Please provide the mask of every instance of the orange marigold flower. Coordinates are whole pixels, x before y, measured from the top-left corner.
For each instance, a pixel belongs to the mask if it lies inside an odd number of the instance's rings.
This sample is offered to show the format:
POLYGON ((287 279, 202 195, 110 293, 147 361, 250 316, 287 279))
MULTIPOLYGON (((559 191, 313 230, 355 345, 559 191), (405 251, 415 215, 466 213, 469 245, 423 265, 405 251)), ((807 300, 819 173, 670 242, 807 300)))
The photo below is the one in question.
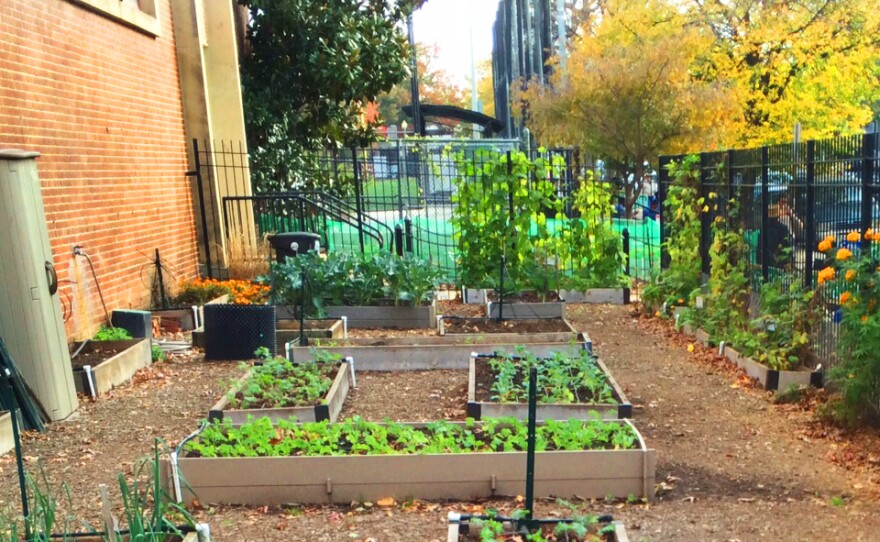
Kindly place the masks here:
POLYGON ((837 251, 836 258, 839 261, 844 261, 850 258, 853 254, 849 249, 845 248, 841 248, 837 251))
POLYGON ((874 235, 873 229, 872 228, 868 228, 865 233, 864 238, 867 240, 872 240, 874 235))
POLYGON ((827 235, 823 240, 829 241, 830 243, 834 243, 835 239, 834 235, 827 235))
POLYGON ((818 243, 818 250, 823 253, 824 253, 828 251, 832 248, 832 243, 826 239, 818 243))
POLYGON ((854 279, 856 275, 856 271, 853 269, 848 269, 846 272, 845 276, 845 280, 849 282, 850 282, 854 279))
POLYGON ((846 239, 849 242, 858 242, 861 240, 861 236, 858 232, 854 231, 847 234, 846 239))
POLYGON ((863 323, 867 322, 868 318, 867 315, 863 315, 861 318, 861 320, 863 323))
POLYGON ((820 285, 830 280, 834 279, 835 275, 835 271, 833 267, 828 267, 818 272, 818 282, 820 285))
POLYGON ((852 296, 850 292, 849 291, 845 291, 840 295, 839 299, 839 303, 841 304, 845 304, 849 302, 851 300, 852 296))
POLYGON ((684 299, 682 298, 681 297, 678 301, 679 304, 682 305, 684 304, 684 299))

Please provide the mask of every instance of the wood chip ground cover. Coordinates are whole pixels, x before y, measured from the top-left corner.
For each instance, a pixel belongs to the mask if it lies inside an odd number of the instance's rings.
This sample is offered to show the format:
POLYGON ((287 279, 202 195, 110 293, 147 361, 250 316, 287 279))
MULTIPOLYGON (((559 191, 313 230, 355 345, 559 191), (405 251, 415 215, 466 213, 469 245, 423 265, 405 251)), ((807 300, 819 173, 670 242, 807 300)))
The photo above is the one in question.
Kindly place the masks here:
MULTIPOLYGON (((748 380, 728 362, 696 344, 693 354, 687 351, 693 340, 672 332, 667 324, 633 315, 631 306, 568 306, 568 320, 593 338, 596 350, 634 404, 634 421, 658 455, 658 498, 650 504, 577 500, 578 513, 610 514, 625 523, 632 541, 719 542, 763 540, 799 542, 817 540, 876 541, 880 526, 878 496, 880 473, 877 456, 880 440, 876 432, 851 433, 827 427, 815 420, 811 407, 773 404, 767 392, 751 388, 748 380)), ((114 504, 117 472, 129 473, 133 461, 150 453, 154 437, 162 437, 173 445, 194 430, 209 408, 228 390, 228 380, 244 375, 235 363, 206 363, 174 354, 171 359, 138 373, 132 384, 116 389, 94 403, 82 397, 79 412, 68 421, 51 425, 47 434, 26 437, 24 447, 27 468, 36 469, 40 458, 53 488, 67 480, 75 500, 59 510, 100 525, 99 483, 110 485, 114 504)), ((386 507, 374 502, 341 506, 241 508, 194 503, 199 519, 210 523, 214 542, 367 542, 445 542, 447 512, 480 513, 492 507, 507 515, 522 505, 520 498, 466 503, 398 502, 386 507)), ((411 389, 395 404, 392 390, 366 398, 362 387, 359 409, 373 411, 378 422, 387 411, 396 419, 408 420, 407 411, 431 416, 447 407, 439 400, 428 408, 418 404, 435 392, 446 394, 462 384, 461 371, 453 380, 429 373, 416 380, 410 375, 396 382, 411 389)), ((0 458, 0 508, 19 510, 18 486, 12 453, 0 458)), ((559 517, 573 512, 549 500, 540 500, 535 508, 538 516, 559 517)), ((381 381, 387 390, 394 379, 381 381)))

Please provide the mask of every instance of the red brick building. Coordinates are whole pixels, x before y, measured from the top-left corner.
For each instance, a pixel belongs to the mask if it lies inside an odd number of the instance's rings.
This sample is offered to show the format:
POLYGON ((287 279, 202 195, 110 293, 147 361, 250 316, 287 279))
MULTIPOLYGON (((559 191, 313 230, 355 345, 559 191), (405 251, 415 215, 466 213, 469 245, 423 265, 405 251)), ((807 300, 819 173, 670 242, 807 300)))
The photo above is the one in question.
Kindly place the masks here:
POLYGON ((199 266, 188 158, 188 138, 211 136, 186 125, 172 9, 192 9, 201 3, 190 0, 3 0, 0 4, 0 146, 41 152, 37 161, 52 247, 68 315, 67 328, 69 339, 89 336, 105 318, 92 275, 84 258, 73 256, 72 247, 80 244, 92 260, 107 308, 145 308, 149 302, 150 262, 156 249, 178 279, 195 277, 199 266))

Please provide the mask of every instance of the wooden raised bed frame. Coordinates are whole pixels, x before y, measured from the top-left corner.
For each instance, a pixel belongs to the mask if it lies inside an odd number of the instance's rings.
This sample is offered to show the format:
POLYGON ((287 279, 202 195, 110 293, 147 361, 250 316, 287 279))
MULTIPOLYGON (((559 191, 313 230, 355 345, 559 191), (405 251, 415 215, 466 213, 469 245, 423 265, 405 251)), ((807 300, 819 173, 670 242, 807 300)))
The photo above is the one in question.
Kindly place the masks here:
POLYGON ((561 301, 543 302, 495 302, 489 301, 486 306, 488 318, 498 318, 500 314, 504 319, 532 319, 555 318, 563 318, 565 314, 565 303, 561 301), (503 311, 500 309, 503 304, 503 311))
MULTIPOLYGON (((323 351, 339 355, 343 358, 354 358, 357 371, 435 370, 440 369, 468 370, 472 352, 491 353, 498 352, 515 354, 520 343, 474 344, 421 345, 363 346, 321 347, 323 351)), ((586 348, 587 343, 532 343, 521 345, 529 352, 538 357, 548 357, 557 351, 586 348)), ((310 347, 291 346, 290 351, 293 362, 299 362, 315 360, 310 347)))
MULTIPOLYGON (((352 385, 353 377, 353 361, 349 359, 341 363, 331 386, 321 404, 307 406, 245 409, 230 409, 227 393, 211 408, 208 414, 208 421, 229 419, 235 425, 246 423, 250 417, 255 418, 268 417, 274 422, 280 419, 287 420, 293 418, 300 422, 308 422, 328 420, 332 423, 336 421, 343 407, 344 402, 352 385)), ((231 391, 236 393, 252 375, 254 368, 238 381, 231 391)))
POLYGON ((0 455, 3 455, 13 449, 15 445, 12 423, 11 413, 8 411, 0 411, 0 455))
POLYGON ((564 290, 562 289, 558 291, 559 298, 566 303, 608 304, 630 304, 630 288, 594 288, 582 291, 576 290, 564 290))
MULTIPOLYGON (((341 319, 320 319, 328 322, 328 327, 319 329, 306 329, 305 336, 310 339, 342 339, 345 335, 345 327, 341 319)), ((276 343, 280 346, 287 342, 299 340, 300 334, 299 329, 285 329, 281 327, 283 322, 294 322, 298 327, 298 321, 286 319, 278 319, 276 325, 276 343)), ((204 348, 204 331, 202 327, 192 332, 192 345, 196 347, 204 348)))
MULTIPOLYGON (((115 387, 128 382, 137 371, 152 364, 151 340, 149 338, 118 341, 99 341, 98 343, 110 346, 125 343, 131 343, 131 345, 97 365, 90 366, 94 395, 100 395, 106 393, 115 387)), ((77 392, 86 395, 92 396, 92 387, 89 382, 88 372, 84 369, 74 369, 74 382, 77 392)), ((87 350, 90 345, 86 345, 87 350)))
MULTIPOLYGON (((463 533, 461 528, 462 522, 460 518, 461 514, 453 512, 448 512, 448 526, 447 542, 460 542, 460 537, 463 533)), ((612 542, 629 542, 624 525, 619 521, 612 521, 611 523, 614 527, 613 537, 611 539, 612 542)))
POLYGON ((436 301, 432 300, 429 305, 420 305, 416 306, 406 305, 396 306, 392 305, 384 306, 327 306, 326 311, 329 318, 336 318, 347 317, 349 328, 381 328, 404 329, 429 329, 436 326, 436 301))
MULTIPOLYGON (((291 503, 343 503, 371 501, 390 496, 400 501, 410 499, 437 500, 463 500, 524 494, 526 452, 499 452, 493 453, 305 457, 178 458, 179 473, 186 481, 183 498, 187 502, 196 497, 202 502, 259 506, 291 503)), ((655 451, 647 448, 643 439, 628 420, 621 420, 636 431, 639 448, 631 450, 601 450, 537 452, 535 464, 535 496, 598 498, 634 496, 649 499, 653 497, 656 462, 655 451)), ((170 486, 170 467, 167 461, 163 463, 164 481, 170 486)))
MULTIPOLYGON (((606 366, 597 357, 595 361, 607 379, 609 384, 613 389, 614 395, 618 402, 612 404, 590 403, 556 404, 538 402, 537 407, 537 420, 591 419, 597 412, 603 419, 610 420, 632 418, 632 406, 606 366)), ((520 420, 528 420, 528 403, 518 403, 480 402, 476 401, 476 365, 479 361, 471 356, 469 366, 467 416, 478 420, 487 418, 514 417, 520 420)))
MULTIPOLYGON (((749 377, 757 380, 765 390, 778 392, 787 390, 790 386, 809 386, 820 388, 824 387, 824 373, 820 371, 802 370, 775 370, 749 357, 742 355, 734 348, 723 344, 719 349, 719 354, 724 356, 730 361, 744 370, 749 377)), ((702 329, 694 329, 689 325, 682 325, 682 332, 687 335, 694 336, 697 341, 706 346, 713 346, 708 333, 702 329)))
MULTIPOLYGON (((570 331, 530 333, 451 333, 446 330, 444 315, 437 319, 438 334, 442 337, 461 340, 455 344, 481 344, 491 342, 505 343, 521 341, 523 344, 537 342, 569 342, 573 340, 578 340, 578 333, 569 321, 564 318, 559 318, 570 331)), ((448 344, 446 341, 441 344, 448 344)))

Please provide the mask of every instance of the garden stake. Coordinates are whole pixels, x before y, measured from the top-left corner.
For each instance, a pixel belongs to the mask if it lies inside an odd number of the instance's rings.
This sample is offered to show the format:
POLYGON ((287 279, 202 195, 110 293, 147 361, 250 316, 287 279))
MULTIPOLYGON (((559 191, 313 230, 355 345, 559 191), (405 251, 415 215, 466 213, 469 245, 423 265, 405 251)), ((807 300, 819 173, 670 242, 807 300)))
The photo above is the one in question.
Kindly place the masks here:
POLYGON ((534 499, 534 476, 536 437, 536 417, 537 395, 537 367, 533 366, 530 370, 529 377, 528 429, 527 438, 526 490, 525 501, 526 509, 526 524, 530 529, 532 526, 534 499))
POLYGON ((299 311, 300 334, 299 341, 300 346, 308 346, 308 340, 305 334, 304 323, 305 301, 305 292, 307 277, 304 269, 301 273, 301 281, 300 298, 301 296, 299 311))
POLYGON ((499 292, 499 310, 497 322, 503 321, 504 292, 504 272, 506 264, 506 254, 502 254, 501 265, 500 269, 499 292))
MULTIPOLYGON (((10 407, 10 416, 12 424, 14 445, 22 505, 22 514, 24 518, 29 518, 29 512, 27 491, 21 444, 14 393, 12 392, 11 373, 9 368, 3 368, 2 387, 3 402, 10 407)), ((25 520, 25 539, 30 539, 30 535, 28 522, 25 520)))
POLYGON ((163 269, 159 253, 159 249, 155 249, 155 259, 156 273, 162 309, 169 309, 169 304, 165 290, 164 280, 162 273, 163 269))

